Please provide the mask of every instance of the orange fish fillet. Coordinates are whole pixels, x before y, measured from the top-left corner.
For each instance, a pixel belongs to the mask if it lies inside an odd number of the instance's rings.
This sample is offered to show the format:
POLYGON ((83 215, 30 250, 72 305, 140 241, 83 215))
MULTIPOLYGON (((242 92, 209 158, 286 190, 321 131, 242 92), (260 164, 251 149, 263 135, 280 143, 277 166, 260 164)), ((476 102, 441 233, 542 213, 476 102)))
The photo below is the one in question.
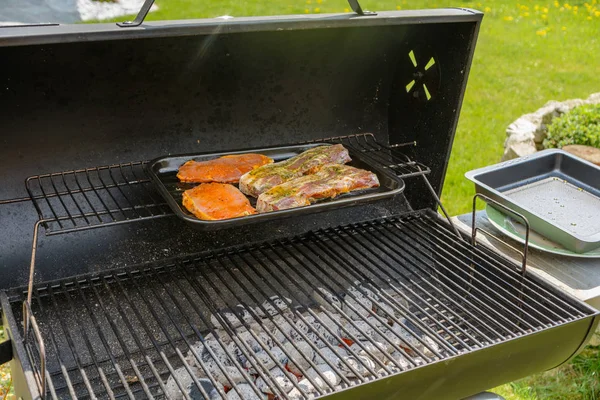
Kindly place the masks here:
POLYGON ((184 191, 182 204, 193 214, 200 219, 205 220, 219 220, 233 218, 255 214, 256 210, 251 205, 249 201, 244 194, 231 184, 213 183, 205 183, 194 188, 184 191))
POLYGON ((260 154, 248 153, 247 154, 231 155, 227 155, 213 160, 205 161, 197 161, 191 160, 182 165, 179 169, 177 176, 182 182, 187 182, 206 183, 210 182, 231 183, 237 183, 242 175, 254 169, 269 163, 273 163, 273 159, 260 154))

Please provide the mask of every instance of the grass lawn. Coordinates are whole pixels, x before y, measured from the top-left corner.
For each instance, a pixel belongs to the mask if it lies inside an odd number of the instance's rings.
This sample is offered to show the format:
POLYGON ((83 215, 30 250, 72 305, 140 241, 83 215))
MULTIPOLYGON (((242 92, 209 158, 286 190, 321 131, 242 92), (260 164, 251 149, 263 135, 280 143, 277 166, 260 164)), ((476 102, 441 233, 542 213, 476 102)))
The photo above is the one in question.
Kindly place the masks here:
MULTIPOLYGON (((466 171, 498 162, 501 156, 506 126, 520 115, 534 111, 549 100, 561 100, 586 97, 593 92, 600 92, 600 5, 597 0, 579 1, 570 4, 548 1, 537 2, 522 0, 525 4, 509 1, 494 0, 478 2, 450 0, 425 1, 421 0, 399 1, 361 0, 363 8, 376 11, 395 9, 449 7, 470 7, 484 11, 486 15, 483 22, 467 89, 442 199, 451 214, 468 212, 474 187, 463 176, 466 171)), ((600 346, 590 346, 568 366, 496 388, 497 392, 510 399, 600 399, 600 346)), ((197 0, 156 0, 160 9, 148 15, 149 20, 197 18, 224 15, 235 16, 340 12, 349 11, 344 0, 280 0, 276 1, 238 0, 201 1, 197 0)), ((6 367, 0 367, 0 400, 9 380, 6 367)))

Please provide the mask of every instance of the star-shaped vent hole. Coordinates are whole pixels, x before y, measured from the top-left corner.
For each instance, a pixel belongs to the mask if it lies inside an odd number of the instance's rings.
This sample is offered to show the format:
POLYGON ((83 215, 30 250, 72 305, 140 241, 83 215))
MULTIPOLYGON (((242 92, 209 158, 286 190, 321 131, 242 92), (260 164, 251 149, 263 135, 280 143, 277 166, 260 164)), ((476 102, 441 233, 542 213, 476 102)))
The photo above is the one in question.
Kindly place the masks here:
POLYGON ((426 101, 431 100, 435 94, 439 81, 439 75, 437 69, 437 63, 434 57, 430 57, 427 62, 419 62, 413 49, 408 53, 408 57, 413 67, 412 79, 405 86, 406 92, 419 99, 426 101))

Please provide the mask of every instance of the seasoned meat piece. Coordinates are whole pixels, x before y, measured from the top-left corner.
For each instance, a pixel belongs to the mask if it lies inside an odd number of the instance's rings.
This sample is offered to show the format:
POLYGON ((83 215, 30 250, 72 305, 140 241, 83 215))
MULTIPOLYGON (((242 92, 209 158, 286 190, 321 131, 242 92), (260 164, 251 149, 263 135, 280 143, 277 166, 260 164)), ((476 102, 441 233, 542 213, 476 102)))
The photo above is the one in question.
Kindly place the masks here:
POLYGON ((277 163, 265 165, 255 169, 243 175, 239 181, 240 190, 246 194, 256 197, 273 187, 285 182, 303 175, 315 173, 323 166, 327 164, 343 164, 351 161, 348 151, 340 144, 328 146, 319 146, 306 151, 296 156, 277 163))
POLYGON ((228 155, 215 159, 206 161, 198 161, 190 160, 183 164, 179 169, 177 176, 180 181, 184 182, 207 183, 211 182, 228 183, 237 183, 242 175, 254 169, 267 164, 273 163, 273 159, 260 154, 246 153, 248 154, 228 155))
POLYGON ((255 214, 256 210, 251 206, 249 200, 236 188, 232 185, 228 184, 214 183, 206 183, 198 186, 183 193, 183 205, 198 218, 204 220, 219 220, 255 214))
POLYGON ((342 193, 380 186, 377 176, 372 172, 345 165, 331 164, 323 167, 315 174, 299 177, 272 188, 258 197, 257 204, 258 213, 286 209, 309 205, 319 199, 332 198, 342 193))

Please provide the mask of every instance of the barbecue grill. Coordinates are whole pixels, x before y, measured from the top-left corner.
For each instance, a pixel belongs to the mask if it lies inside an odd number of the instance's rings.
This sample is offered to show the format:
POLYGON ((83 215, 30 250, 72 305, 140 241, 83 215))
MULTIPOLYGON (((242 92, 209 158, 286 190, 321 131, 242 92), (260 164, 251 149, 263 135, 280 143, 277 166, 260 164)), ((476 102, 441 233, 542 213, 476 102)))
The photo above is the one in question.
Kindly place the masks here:
POLYGON ((308 397, 357 398, 456 399, 567 362, 583 347, 598 323, 598 313, 497 253, 463 235, 438 213, 439 199, 482 14, 465 8, 440 10, 196 20, 124 24, 67 25, 1 28, 0 33, 0 66, 3 145, 1 150, 1 311, 10 340, 1 346, 0 362, 10 361, 16 394, 23 398, 165 398, 173 385, 183 398, 264 398, 256 379, 261 378, 279 399, 308 397), (197 230, 175 216, 150 179, 147 161, 171 154, 223 152, 307 143, 341 143, 406 184, 404 191, 388 198, 266 221, 208 231, 197 230), (292 380, 292 391, 285 390, 257 354, 266 354, 267 362, 284 368, 272 345, 277 344, 311 386, 292 380), (382 308, 390 322, 413 334, 414 340, 401 344, 380 325, 382 308), (344 298, 345 305, 315 303, 315 292, 323 289, 344 298), (343 351, 350 356, 332 363, 326 353, 343 351), (338 383, 330 383, 318 363, 340 378, 338 383), (208 338, 225 351, 223 360, 208 343, 208 338), (284 301, 286 312, 274 312, 278 302, 284 301), (297 338, 307 343, 310 349, 300 349, 297 338), (343 317, 348 323, 325 323, 343 317), (360 302, 369 295, 372 307, 360 302), (287 322, 292 330, 276 330, 287 322), (232 312, 242 306, 247 314, 232 312))

